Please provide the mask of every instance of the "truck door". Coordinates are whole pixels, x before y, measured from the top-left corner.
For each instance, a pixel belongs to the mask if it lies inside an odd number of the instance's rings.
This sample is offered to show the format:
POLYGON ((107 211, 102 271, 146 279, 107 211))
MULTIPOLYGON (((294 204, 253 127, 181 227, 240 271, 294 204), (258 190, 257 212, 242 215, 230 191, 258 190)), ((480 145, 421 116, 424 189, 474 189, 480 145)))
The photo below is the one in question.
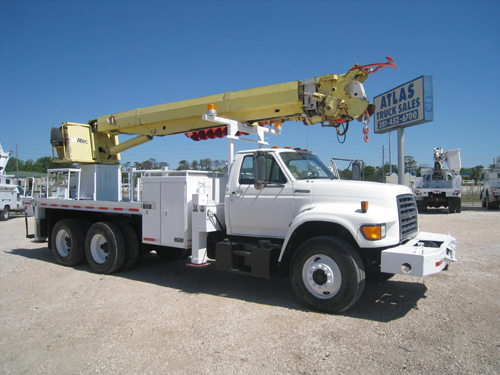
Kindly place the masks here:
POLYGON ((232 186, 227 203, 229 207, 228 229, 230 234, 238 235, 262 236, 280 238, 285 238, 290 223, 293 219, 294 207, 294 201, 292 184, 286 177, 273 155, 269 154, 266 161, 267 162, 268 184, 257 190, 254 185, 253 173, 254 163, 252 154, 244 157, 240 171, 235 171, 237 180, 232 186))

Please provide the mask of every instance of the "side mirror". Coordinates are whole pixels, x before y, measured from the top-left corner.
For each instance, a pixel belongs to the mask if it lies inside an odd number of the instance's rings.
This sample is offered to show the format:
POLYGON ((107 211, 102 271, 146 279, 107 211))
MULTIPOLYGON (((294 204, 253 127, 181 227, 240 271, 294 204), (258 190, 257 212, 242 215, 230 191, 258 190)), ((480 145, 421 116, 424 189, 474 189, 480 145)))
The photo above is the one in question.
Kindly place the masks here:
POLYGON ((263 187, 264 184, 268 182, 266 179, 267 177, 267 162, 266 153, 262 152, 256 152, 253 156, 253 160, 254 166, 253 171, 253 175, 256 189, 259 190, 263 187))

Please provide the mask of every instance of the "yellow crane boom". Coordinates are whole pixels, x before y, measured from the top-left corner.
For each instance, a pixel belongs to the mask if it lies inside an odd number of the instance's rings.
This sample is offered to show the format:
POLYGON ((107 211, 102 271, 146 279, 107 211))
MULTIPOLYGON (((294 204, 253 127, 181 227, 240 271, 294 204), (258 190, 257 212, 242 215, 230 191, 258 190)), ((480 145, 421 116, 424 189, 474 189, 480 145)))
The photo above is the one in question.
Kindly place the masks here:
POLYGON ((208 104, 215 104, 219 115, 244 123, 253 124, 265 122, 270 123, 290 121, 301 121, 307 125, 319 123, 337 127, 341 124, 374 113, 374 106, 367 101, 362 83, 368 75, 385 66, 394 66, 391 59, 386 63, 363 66, 355 65, 344 75, 329 74, 311 79, 272 85, 164 104, 101 116, 87 124, 64 123, 61 128, 52 128, 51 133, 54 161, 63 162, 96 163, 113 164, 118 162, 120 152, 148 141, 155 137, 197 131, 214 127, 209 123, 202 120, 201 116, 206 113, 208 104), (138 134, 139 136, 121 144, 118 141, 118 134, 138 134))

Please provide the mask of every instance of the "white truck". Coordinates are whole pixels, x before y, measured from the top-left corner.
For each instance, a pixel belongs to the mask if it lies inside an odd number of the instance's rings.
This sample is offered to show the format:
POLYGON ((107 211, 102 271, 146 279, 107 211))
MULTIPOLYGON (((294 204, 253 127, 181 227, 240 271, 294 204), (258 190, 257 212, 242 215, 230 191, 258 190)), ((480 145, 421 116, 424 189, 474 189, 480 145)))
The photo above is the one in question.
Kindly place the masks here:
POLYGON ((22 199, 24 195, 23 189, 15 183, 14 176, 6 175, 5 170, 7 164, 10 157, 11 152, 4 152, 0 143, 0 221, 4 221, 9 219, 11 211, 16 212, 20 212, 24 211, 24 205, 22 199))
MULTIPOLYGON (((456 241, 452 236, 419 232, 415 198, 408 187, 355 181, 340 181, 312 152, 296 149, 267 147, 266 135, 280 135, 282 118, 276 115, 282 109, 275 104, 256 111, 255 89, 251 89, 252 99, 232 103, 234 109, 250 105, 258 123, 217 116, 214 97, 195 100, 208 101, 208 111, 197 119, 199 131, 184 131, 192 140, 228 135, 228 173, 192 171, 158 171, 158 176, 142 177, 139 184, 141 197, 132 183, 127 197, 121 193, 120 165, 95 163, 81 164, 76 168, 51 171, 65 176, 57 188, 48 187, 46 195, 26 201, 35 217, 35 241, 47 240, 57 261, 63 265, 74 266, 86 259, 95 272, 108 274, 133 267, 141 249, 156 251, 163 259, 180 259, 191 253, 190 266, 214 265, 219 270, 266 278, 290 278, 292 287, 299 300, 315 310, 336 313, 348 309, 360 298, 367 280, 384 281, 396 274, 423 276, 440 272, 455 260, 456 241), (233 154, 235 139, 257 142, 258 148, 233 154), (263 121, 274 123, 274 127, 265 127, 263 121)), ((150 108, 103 117, 91 126, 91 133, 86 133, 72 123, 52 131, 52 143, 60 159, 71 160, 70 155, 98 155, 91 150, 113 154, 115 144, 96 146, 107 134, 99 134, 101 121, 105 121, 116 130, 122 125, 129 133, 137 120, 136 131, 143 131, 146 119, 139 121, 137 113, 156 113, 150 132, 168 131, 173 115, 166 112, 161 115, 167 122, 158 122, 160 110, 150 108), (80 154, 79 146, 92 148, 80 154)), ((330 85, 328 89, 349 98, 354 95, 348 79, 341 90, 330 85)), ((269 92, 276 92, 268 87, 264 90, 265 102, 279 102, 269 92)), ((191 106, 191 101, 170 104, 166 110, 191 106)), ((321 90, 318 78, 307 89, 299 84, 299 90, 321 90)), ((315 109, 308 101, 306 118, 313 118, 315 109)), ((232 98, 245 98, 246 92, 225 94, 232 98)), ((353 110, 347 98, 343 105, 347 111, 353 110)), ((301 95, 298 100, 307 99, 310 95, 301 95)), ((355 66, 359 74, 364 67, 355 66)), ((58 179, 48 178, 52 185, 58 179)), ((129 172, 129 181, 134 181, 129 172)))
POLYGON ((482 207, 489 210, 494 209, 498 209, 500 206, 500 155, 496 160, 495 168, 491 169, 486 169, 482 172, 484 177, 483 182, 483 186, 481 190, 481 197, 482 207))
POLYGON ((461 192, 462 178, 460 174, 461 164, 460 151, 459 149, 443 152, 443 148, 434 148, 434 168, 423 168, 421 171, 421 177, 416 177, 414 185, 414 194, 416 198, 419 213, 426 212, 428 207, 432 207, 436 208, 443 207, 447 207, 450 213, 461 213, 461 192), (442 168, 445 161, 449 168, 442 168))

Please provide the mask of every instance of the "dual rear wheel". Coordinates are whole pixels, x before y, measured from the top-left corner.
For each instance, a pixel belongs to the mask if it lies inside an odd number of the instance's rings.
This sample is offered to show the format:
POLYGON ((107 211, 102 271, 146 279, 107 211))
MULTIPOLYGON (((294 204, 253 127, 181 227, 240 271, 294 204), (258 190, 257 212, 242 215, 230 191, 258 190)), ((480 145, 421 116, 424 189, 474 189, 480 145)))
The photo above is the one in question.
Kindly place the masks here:
POLYGON ((139 253, 139 243, 135 232, 131 225, 124 221, 110 222, 100 222, 93 224, 85 219, 62 219, 54 226, 52 234, 52 251, 57 261, 61 264, 68 266, 74 266, 80 264, 86 258, 91 268, 97 273, 110 274, 118 271, 132 268, 137 261, 139 253))

